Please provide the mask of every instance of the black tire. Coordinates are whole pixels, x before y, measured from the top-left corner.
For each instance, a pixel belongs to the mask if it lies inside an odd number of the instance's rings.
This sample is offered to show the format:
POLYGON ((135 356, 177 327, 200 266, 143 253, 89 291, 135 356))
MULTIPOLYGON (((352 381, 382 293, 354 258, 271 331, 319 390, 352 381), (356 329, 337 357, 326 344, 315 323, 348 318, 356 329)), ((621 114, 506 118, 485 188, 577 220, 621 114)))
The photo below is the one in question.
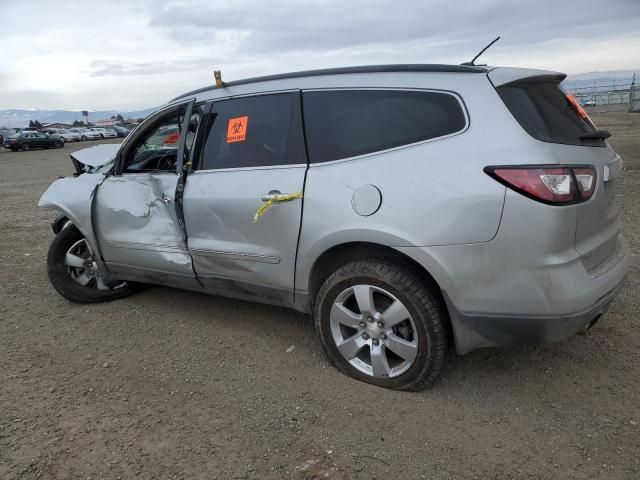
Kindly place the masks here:
POLYGON ((51 244, 48 252, 47 261, 47 271, 49 279, 52 285, 59 294, 70 301, 78 303, 92 303, 103 302, 122 298, 131 294, 137 290, 137 285, 128 283, 118 288, 111 290, 99 290, 88 286, 84 286, 74 281, 69 272, 69 268, 65 265, 64 260, 67 252, 75 243, 84 238, 80 231, 72 225, 62 229, 54 239, 51 244))
POLYGON ((30 144, 28 143, 24 143, 21 148, 24 151, 29 151, 31 148, 30 144))
POLYGON ((448 344, 448 317, 432 287, 428 284, 410 268, 382 259, 368 259, 350 263, 340 268, 327 278, 317 296, 314 311, 315 325, 326 354, 333 365, 343 373, 358 380, 391 389, 416 391, 430 386, 437 378, 447 356, 448 344), (410 368, 400 375, 388 378, 374 377, 358 370, 345 359, 338 349, 331 333, 330 320, 330 311, 337 296, 348 287, 364 283, 379 287, 391 293, 404 304, 414 321, 417 332, 418 353, 410 368))
POLYGON ((54 147, 57 148, 61 148, 65 145, 62 142, 58 141, 57 140, 54 144, 54 147))
POLYGON ((87 137, 86 136, 82 136, 81 139, 81 141, 87 141, 87 137))

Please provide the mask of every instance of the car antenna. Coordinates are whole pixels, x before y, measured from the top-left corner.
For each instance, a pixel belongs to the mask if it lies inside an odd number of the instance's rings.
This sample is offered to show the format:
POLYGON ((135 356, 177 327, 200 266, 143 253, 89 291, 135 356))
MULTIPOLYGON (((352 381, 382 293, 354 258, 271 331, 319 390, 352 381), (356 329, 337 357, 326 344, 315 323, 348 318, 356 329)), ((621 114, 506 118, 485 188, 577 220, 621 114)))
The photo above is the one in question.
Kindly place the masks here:
POLYGON ((467 66, 475 66, 475 61, 489 48, 499 40, 502 37, 498 36, 487 45, 469 62, 465 62, 460 65, 467 66))

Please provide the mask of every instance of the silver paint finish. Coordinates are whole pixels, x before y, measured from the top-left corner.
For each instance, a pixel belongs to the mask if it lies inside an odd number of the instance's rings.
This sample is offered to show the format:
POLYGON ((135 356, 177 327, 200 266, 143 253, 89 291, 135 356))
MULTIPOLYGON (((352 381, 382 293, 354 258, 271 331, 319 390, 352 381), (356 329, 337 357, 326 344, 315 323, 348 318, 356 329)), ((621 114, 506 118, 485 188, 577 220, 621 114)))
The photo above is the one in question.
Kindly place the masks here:
MULTIPOLYGON (((443 73, 359 73, 275 80, 212 90, 198 94, 195 101, 300 89, 386 88, 447 90, 460 95, 468 112, 468 129, 453 136, 323 164, 191 172, 187 179, 183 197, 189 250, 178 228, 174 203, 177 174, 110 177, 98 190, 94 221, 105 259, 121 279, 200 289, 194 269, 209 291, 252 300, 292 306, 294 287, 298 306, 307 298, 311 271, 320 255, 335 246, 352 242, 365 242, 391 247, 415 260, 435 279, 448 302, 459 352, 501 342, 483 337, 481 326, 501 318, 499 325, 530 325, 522 319, 543 319, 543 329, 569 318, 582 325, 592 313, 603 312, 602 298, 610 300, 629 270, 630 255, 622 237, 613 196, 621 162, 610 147, 583 147, 539 142, 524 131, 500 99, 493 86, 527 78, 557 76, 556 72, 495 68, 486 75, 443 73), (586 203, 561 207, 547 206, 512 192, 482 172, 485 165, 554 164, 594 165, 598 175, 595 195, 586 203), (264 195, 274 190, 290 194, 304 189, 304 208, 301 200, 275 205, 256 223, 251 220, 264 195), (371 210, 369 198, 356 193, 364 185, 375 185, 384 200, 374 215, 366 216, 357 213, 371 210)), ((59 210, 77 226, 91 246, 96 245, 91 216, 91 194, 104 176, 84 174, 76 179, 58 180, 45 192, 38 205, 59 210)), ((377 332, 370 329, 365 332, 372 341, 377 332)))
MULTIPOLYGON (((104 174, 83 174, 76 178, 63 178, 52 183, 39 199, 38 206, 55 210, 67 217, 70 221, 83 235, 92 249, 96 251, 97 242, 92 223, 91 207, 93 194, 98 184, 104 180, 104 174)), ((104 269, 104 265, 101 260, 97 258, 99 268, 104 269)))
POLYGON ((358 215, 365 216, 370 216, 377 212, 382 202, 382 197, 379 189, 373 185, 363 185, 354 190, 351 202, 353 209, 358 215))
POLYGON ((195 278, 190 257, 187 252, 183 236, 179 226, 173 201, 166 201, 174 195, 178 178, 175 173, 160 172, 156 173, 128 173, 118 176, 110 176, 101 185, 97 192, 94 213, 94 221, 104 259, 115 276, 124 276, 128 271, 144 269, 150 272, 195 278))
POLYGON ((292 299, 296 251, 302 208, 301 200, 275 204, 255 223, 252 218, 263 202, 262 197, 275 189, 283 193, 302 192, 306 165, 274 168, 213 170, 196 172, 189 175, 184 193, 184 211, 190 252, 193 258, 195 271, 205 286, 216 287, 218 283, 208 278, 220 278, 288 290, 292 299))
POLYGON ((114 160, 122 144, 120 143, 114 143, 112 144, 103 144, 76 151, 70 154, 71 157, 80 163, 95 168, 108 164, 114 160))

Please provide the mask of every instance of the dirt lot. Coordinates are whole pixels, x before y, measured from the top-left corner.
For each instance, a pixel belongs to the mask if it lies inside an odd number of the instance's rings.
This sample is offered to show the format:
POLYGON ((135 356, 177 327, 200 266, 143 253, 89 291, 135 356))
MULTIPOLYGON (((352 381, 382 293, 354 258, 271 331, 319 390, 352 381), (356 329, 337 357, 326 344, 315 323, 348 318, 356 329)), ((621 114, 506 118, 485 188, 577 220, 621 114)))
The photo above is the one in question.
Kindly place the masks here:
POLYGON ((72 173, 68 153, 85 145, 22 153, 0 152, 0 198, 2 205, 0 247, 0 478, 207 478, 577 478, 640 478, 640 314, 638 254, 640 250, 640 115, 620 114, 596 115, 597 124, 614 132, 611 141, 625 160, 625 173, 619 184, 620 211, 635 262, 629 281, 604 320, 588 333, 554 345, 484 350, 453 358, 436 387, 418 394, 387 391, 350 380, 328 365, 307 317, 287 310, 163 288, 151 288, 125 300, 91 306, 70 304, 55 293, 46 278, 45 257, 52 234, 48 225, 55 214, 35 207, 38 197, 56 177, 72 173))

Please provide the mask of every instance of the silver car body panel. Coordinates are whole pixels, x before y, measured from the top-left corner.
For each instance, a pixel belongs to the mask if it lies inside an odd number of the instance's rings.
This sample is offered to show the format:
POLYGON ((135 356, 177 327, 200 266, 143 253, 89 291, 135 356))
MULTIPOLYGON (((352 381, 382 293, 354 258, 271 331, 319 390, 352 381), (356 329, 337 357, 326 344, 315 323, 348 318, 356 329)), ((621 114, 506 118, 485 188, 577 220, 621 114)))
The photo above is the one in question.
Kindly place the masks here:
POLYGON ((218 289, 222 279, 245 283, 247 290, 252 285, 267 286, 292 301, 296 253, 303 203, 299 200, 274 205, 254 223, 254 215, 263 202, 260 198, 275 190, 284 194, 303 191, 306 164, 275 168, 245 168, 199 171, 190 174, 186 183, 183 203, 190 252, 193 258, 195 271, 205 287, 209 289, 218 289))
POLYGON ((70 157, 82 164, 95 168, 100 167, 112 162, 115 158, 122 144, 113 144, 103 144, 76 151, 71 153, 70 157))
MULTIPOLYGON (((179 175, 172 174, 110 177, 98 188, 95 217, 100 245, 109 268, 126 279, 180 286, 270 303, 284 304, 308 311, 310 279, 318 258, 332 248, 357 241, 393 248, 421 265, 437 283, 447 304, 459 354, 483 346, 507 344, 520 338, 555 339, 584 328, 606 309, 629 269, 630 259, 620 229, 613 197, 621 161, 609 146, 593 147, 544 143, 530 136, 515 120, 494 87, 522 80, 561 79, 561 73, 526 69, 495 68, 479 75, 450 72, 372 72, 271 79, 256 83, 236 84, 187 95, 197 103, 233 97, 300 90, 352 89, 444 90, 460 98, 468 115, 466 129, 455 134, 379 152, 329 162, 278 167, 242 168, 191 172, 186 179, 183 201, 187 243, 178 226, 175 207, 157 199, 172 197, 179 175), (598 173, 595 194, 586 203, 558 207, 539 203, 510 190, 483 173, 487 165, 522 165, 527 164, 593 165, 598 173), (288 193, 304 190, 304 199, 274 206, 254 224, 252 218, 264 195, 273 189, 288 193), (365 215, 356 208, 358 191, 379 192, 378 205, 365 215)), ((54 183, 40 201, 65 213, 94 242, 88 199, 97 183, 87 174, 58 186, 54 183)))
POLYGON ((132 279, 147 280, 151 276, 160 277, 162 284, 183 283, 197 285, 190 257, 186 249, 186 244, 181 231, 173 201, 179 175, 172 173, 129 173, 118 176, 108 176, 97 191, 93 215, 96 234, 99 239, 102 256, 109 269, 115 277, 132 279))
MULTIPOLYGON (((83 174, 76 178, 69 177, 59 179, 52 183, 39 199, 38 206, 55 210, 68 219, 84 236, 94 251, 98 252, 99 244, 96 238, 93 226, 92 205, 95 192, 98 186, 106 177, 102 174, 83 174)), ((102 273, 106 278, 106 268, 99 255, 95 258, 102 273)))

